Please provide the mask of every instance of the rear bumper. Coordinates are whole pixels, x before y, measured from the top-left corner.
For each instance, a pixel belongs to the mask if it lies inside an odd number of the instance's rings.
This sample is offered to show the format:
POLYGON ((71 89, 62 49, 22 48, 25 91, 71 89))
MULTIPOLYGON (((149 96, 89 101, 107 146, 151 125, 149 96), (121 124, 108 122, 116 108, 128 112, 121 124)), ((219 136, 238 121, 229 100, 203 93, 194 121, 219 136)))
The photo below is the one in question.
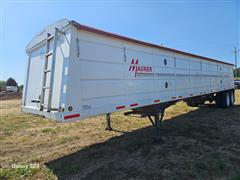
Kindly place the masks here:
POLYGON ((42 111, 38 111, 40 110, 32 107, 25 106, 21 106, 21 111, 27 113, 38 115, 46 118, 53 119, 59 121, 63 121, 63 114, 60 112, 56 111, 50 112, 45 111, 47 110, 42 111))

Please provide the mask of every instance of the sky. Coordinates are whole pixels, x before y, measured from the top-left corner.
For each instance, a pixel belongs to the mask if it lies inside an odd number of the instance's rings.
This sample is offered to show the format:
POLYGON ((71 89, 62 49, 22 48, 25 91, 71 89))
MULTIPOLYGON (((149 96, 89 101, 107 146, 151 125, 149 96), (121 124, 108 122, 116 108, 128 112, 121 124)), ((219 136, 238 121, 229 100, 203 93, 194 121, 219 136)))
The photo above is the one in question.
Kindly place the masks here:
POLYGON ((24 83, 26 67, 28 58, 25 49, 28 42, 46 26, 60 19, 65 18, 76 21, 82 24, 140 40, 188 52, 220 60, 234 64, 234 47, 240 48, 240 0, 230 1, 154 1, 117 1, 113 2, 105 1, 60 1, 56 2, 44 1, 13 1, 1 0, 1 80, 6 80, 10 77, 15 78, 19 85, 24 83))

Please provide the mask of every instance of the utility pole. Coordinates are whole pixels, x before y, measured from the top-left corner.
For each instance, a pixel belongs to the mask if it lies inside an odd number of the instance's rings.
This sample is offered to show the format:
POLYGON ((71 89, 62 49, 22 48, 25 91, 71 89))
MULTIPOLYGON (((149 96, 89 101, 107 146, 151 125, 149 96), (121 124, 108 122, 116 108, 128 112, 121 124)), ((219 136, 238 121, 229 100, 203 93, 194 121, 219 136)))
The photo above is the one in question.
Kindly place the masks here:
POLYGON ((239 50, 238 51, 236 46, 235 45, 234 52, 235 59, 235 63, 236 69, 238 67, 237 60, 237 54, 239 50))

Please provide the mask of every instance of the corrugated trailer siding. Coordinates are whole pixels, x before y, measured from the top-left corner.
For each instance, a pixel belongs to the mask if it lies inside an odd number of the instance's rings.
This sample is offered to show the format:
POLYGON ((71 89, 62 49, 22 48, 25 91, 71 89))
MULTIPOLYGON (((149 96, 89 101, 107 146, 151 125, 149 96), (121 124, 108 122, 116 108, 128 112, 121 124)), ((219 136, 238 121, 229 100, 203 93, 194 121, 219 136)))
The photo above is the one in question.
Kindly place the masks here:
MULTIPOLYGON (((167 51, 117 39, 107 37, 97 34, 76 29, 74 37, 78 39, 79 43, 79 58, 76 54, 76 51, 72 51, 71 72, 70 79, 77 79, 74 83, 70 84, 72 90, 68 93, 71 98, 67 99, 67 104, 77 108, 83 115, 87 116, 93 114, 104 113, 131 107, 141 106, 162 102, 185 98, 202 94, 209 93, 223 87, 225 81, 227 82, 228 78, 223 79, 218 71, 219 67, 231 70, 230 66, 186 56, 167 51), (151 67, 151 72, 135 73, 131 66, 151 67), (219 84, 222 78, 223 83, 219 84)), ((71 46, 76 46, 74 38, 71 46)), ((232 88, 229 83, 228 89, 232 88)))
POLYGON ((122 103, 124 102, 125 94, 125 83, 124 68, 125 64, 123 62, 123 50, 119 46, 119 42, 117 45, 107 44, 102 44, 102 40, 97 40, 98 38, 87 33, 83 36, 76 32, 72 32, 74 37, 72 40, 74 42, 70 45, 74 48, 76 48, 76 37, 79 41, 79 58, 76 54, 77 50, 72 51, 72 55, 71 62, 69 65, 70 72, 69 73, 69 79, 76 79, 73 81, 69 82, 69 86, 68 97, 65 103, 74 107, 73 109, 86 113, 93 114, 93 108, 96 113, 102 112, 104 107, 106 107, 109 109, 110 106, 115 107, 117 102, 122 103), (97 111, 100 107, 101 111, 97 111))
POLYGON ((171 52, 176 53, 179 55, 184 55, 189 56, 192 58, 198 58, 210 61, 228 65, 233 66, 233 64, 232 64, 214 59, 190 53, 174 49, 158 45, 142 41, 119 35, 101 30, 83 25, 76 22, 72 20, 72 21, 69 22, 75 27, 80 30, 87 31, 85 32, 90 32, 96 34, 106 37, 110 37, 112 39, 116 39, 121 40, 126 42, 130 42, 135 44, 144 45, 145 47, 149 47, 171 52))

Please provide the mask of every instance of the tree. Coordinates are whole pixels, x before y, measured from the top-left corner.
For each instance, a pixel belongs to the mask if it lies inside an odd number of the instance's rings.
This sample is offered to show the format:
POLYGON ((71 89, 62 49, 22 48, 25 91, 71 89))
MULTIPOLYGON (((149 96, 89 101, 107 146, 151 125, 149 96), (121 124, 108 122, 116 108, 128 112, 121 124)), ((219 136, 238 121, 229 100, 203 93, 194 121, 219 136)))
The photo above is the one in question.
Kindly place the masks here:
POLYGON ((240 78, 240 68, 236 68, 235 70, 234 68, 234 77, 236 78, 240 78))
POLYGON ((6 82, 6 86, 17 86, 17 82, 15 81, 16 80, 10 77, 6 82))
POLYGON ((23 89, 23 85, 21 85, 18 87, 19 91, 21 91, 22 93, 23 89))
POLYGON ((4 81, 0 81, 0 91, 1 91, 5 90, 6 84, 6 82, 4 81))

